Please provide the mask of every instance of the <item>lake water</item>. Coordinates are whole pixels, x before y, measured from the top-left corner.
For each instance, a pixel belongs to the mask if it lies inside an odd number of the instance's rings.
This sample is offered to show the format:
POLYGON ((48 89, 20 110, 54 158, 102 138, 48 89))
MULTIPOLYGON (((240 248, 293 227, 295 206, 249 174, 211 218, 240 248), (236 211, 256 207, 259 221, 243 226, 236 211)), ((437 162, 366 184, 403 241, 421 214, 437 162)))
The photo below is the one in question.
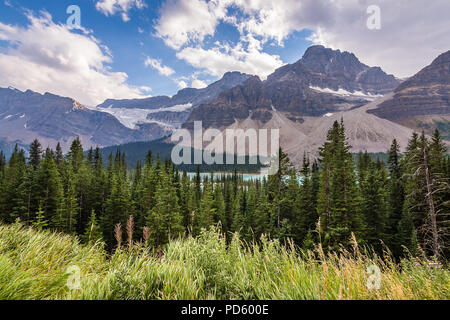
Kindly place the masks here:
MULTIPOLYGON (((244 173, 238 173, 238 175, 243 177, 244 181, 257 180, 262 180, 265 176, 267 180, 267 175, 256 174, 244 173)), ((214 178, 219 178, 223 176, 232 176, 233 174, 234 173, 223 172, 213 173, 214 178)), ((200 175, 202 179, 205 177, 210 177, 212 173, 200 173, 200 175)), ((195 177, 197 173, 189 172, 187 174, 191 179, 195 177)))

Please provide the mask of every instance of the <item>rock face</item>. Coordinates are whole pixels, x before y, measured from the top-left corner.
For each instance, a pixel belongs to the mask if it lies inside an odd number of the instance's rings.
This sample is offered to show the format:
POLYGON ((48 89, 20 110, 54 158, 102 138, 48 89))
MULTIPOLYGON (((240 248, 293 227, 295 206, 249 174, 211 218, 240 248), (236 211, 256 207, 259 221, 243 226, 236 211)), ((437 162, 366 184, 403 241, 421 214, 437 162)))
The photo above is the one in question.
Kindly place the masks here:
POLYGON ((249 79, 240 85, 221 93, 218 98, 207 104, 203 104, 194 110, 183 127, 192 128, 194 121, 202 120, 205 127, 226 127, 237 121, 245 119, 251 115, 253 120, 258 120, 265 122, 271 120, 267 112, 274 108, 279 111, 286 112, 289 119, 296 119, 301 122, 301 116, 321 116, 328 113, 343 111, 361 106, 395 89, 400 82, 394 76, 385 74, 379 67, 371 68, 361 63, 353 54, 325 48, 321 46, 314 46, 309 48, 298 62, 281 67, 268 77, 266 81, 262 81, 256 76, 249 79))
POLYGON ((68 146, 75 137, 79 136, 86 147, 99 145, 105 146, 134 141, 153 140, 165 135, 157 124, 142 124, 135 130, 125 127, 114 117, 106 113, 88 109, 74 100, 47 93, 43 95, 29 90, 25 92, 10 88, 6 89, 0 88, 0 139, 27 144, 36 138, 40 139, 44 147, 49 146, 54 147, 58 141, 62 144, 63 149, 67 150, 68 146))
POLYGON ((190 104, 195 107, 203 103, 206 103, 218 97, 221 92, 240 84, 252 76, 238 72, 227 72, 221 79, 205 88, 201 89, 188 88, 180 90, 178 93, 171 98, 166 96, 160 96, 143 99, 121 100, 113 100, 109 99, 96 107, 101 108, 127 108, 150 109, 157 109, 170 107, 180 105, 190 104))
POLYGON ((442 115, 450 115, 450 50, 434 60, 431 65, 426 67, 414 76, 400 85, 395 91, 393 98, 380 105, 378 109, 370 111, 376 115, 383 118, 398 122, 410 122, 414 119, 420 121, 423 116, 442 115))
POLYGON ((313 46, 308 48, 301 60, 294 64, 282 67, 269 77, 268 82, 277 81, 301 79, 306 85, 322 88, 328 88, 336 91, 342 89, 352 93, 357 92, 361 92, 376 95, 385 94, 390 92, 401 83, 393 75, 388 75, 378 67, 370 67, 360 62, 356 56, 352 53, 329 49, 322 46, 313 46))

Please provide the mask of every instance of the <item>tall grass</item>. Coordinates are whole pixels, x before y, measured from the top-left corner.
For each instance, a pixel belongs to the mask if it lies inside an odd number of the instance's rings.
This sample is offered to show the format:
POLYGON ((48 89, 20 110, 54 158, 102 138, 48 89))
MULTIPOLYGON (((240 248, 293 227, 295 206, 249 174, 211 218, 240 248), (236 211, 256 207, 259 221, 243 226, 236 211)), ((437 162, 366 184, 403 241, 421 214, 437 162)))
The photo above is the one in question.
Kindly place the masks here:
POLYGON ((398 266, 386 257, 381 259, 373 255, 362 253, 356 248, 351 252, 343 250, 339 253, 325 254, 319 247, 315 251, 299 252, 291 246, 282 246, 279 242, 262 239, 259 244, 245 245, 237 237, 228 245, 220 233, 213 229, 202 233, 201 237, 174 240, 165 248, 163 256, 154 253, 141 244, 120 248, 110 257, 105 254, 100 244, 89 246, 80 245, 76 238, 47 231, 39 232, 33 229, 16 224, 7 226, 0 225, 0 299, 88 299, 92 300, 115 299, 318 299, 450 299, 450 270, 435 265, 424 259, 403 260, 398 266), (81 289, 68 289, 66 267, 77 265, 81 271, 81 289), (369 275, 366 269, 375 264, 381 271, 381 285, 379 289, 369 289, 367 282, 369 275))

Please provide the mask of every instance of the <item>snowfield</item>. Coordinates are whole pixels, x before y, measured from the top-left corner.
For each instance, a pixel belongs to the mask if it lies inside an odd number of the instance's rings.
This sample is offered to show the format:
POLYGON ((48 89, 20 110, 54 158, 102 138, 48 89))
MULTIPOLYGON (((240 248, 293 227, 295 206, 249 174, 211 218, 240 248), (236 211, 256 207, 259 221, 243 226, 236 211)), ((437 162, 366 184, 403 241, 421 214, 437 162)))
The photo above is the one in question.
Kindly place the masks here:
POLYGON ((343 96, 347 96, 359 97, 364 98, 371 101, 381 97, 384 95, 375 95, 368 93, 364 93, 360 91, 350 92, 341 88, 337 91, 329 88, 322 88, 318 87, 310 86, 310 89, 320 92, 343 96))
POLYGON ((188 110, 192 108, 192 104, 186 104, 182 105, 176 105, 171 107, 148 110, 150 109, 143 109, 135 108, 131 109, 127 108, 113 108, 112 105, 107 108, 102 108, 94 107, 89 109, 93 110, 103 112, 113 115, 120 122, 125 126, 131 129, 135 129, 137 124, 148 123, 156 123, 164 127, 173 128, 173 126, 159 121, 148 119, 146 118, 149 114, 161 112, 182 112, 188 110))

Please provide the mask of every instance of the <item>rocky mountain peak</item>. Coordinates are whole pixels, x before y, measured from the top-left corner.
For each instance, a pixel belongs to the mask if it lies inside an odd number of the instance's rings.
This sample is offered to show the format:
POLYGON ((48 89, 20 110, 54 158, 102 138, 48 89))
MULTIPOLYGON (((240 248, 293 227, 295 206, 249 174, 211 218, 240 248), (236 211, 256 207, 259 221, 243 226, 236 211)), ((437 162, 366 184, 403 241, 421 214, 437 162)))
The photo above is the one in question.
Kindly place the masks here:
POLYGON ((344 51, 330 49, 320 45, 309 47, 303 56, 300 60, 293 64, 286 65, 280 68, 268 77, 268 82, 296 82, 298 86, 314 87, 334 91, 344 90, 352 93, 357 92, 373 95, 380 95, 392 92, 401 82, 392 75, 388 75, 379 67, 370 67, 364 64, 352 53, 344 51))
POLYGON ((393 97, 383 103, 376 109, 370 111, 382 118, 411 126, 420 131, 424 129, 429 133, 438 125, 445 130, 450 122, 450 50, 438 56, 429 66, 424 68, 415 75, 404 82, 396 89, 393 97))
POLYGON ((355 77, 358 73, 367 69, 368 67, 360 62, 356 56, 352 53, 346 52, 342 52, 339 50, 335 50, 319 45, 308 48, 302 58, 299 62, 305 66, 311 71, 324 74, 343 73, 350 77, 355 77))
POLYGON ((408 88, 416 86, 422 86, 435 84, 440 85, 450 85, 450 50, 440 55, 428 66, 423 69, 415 75, 404 82, 395 90, 396 94, 408 88))

